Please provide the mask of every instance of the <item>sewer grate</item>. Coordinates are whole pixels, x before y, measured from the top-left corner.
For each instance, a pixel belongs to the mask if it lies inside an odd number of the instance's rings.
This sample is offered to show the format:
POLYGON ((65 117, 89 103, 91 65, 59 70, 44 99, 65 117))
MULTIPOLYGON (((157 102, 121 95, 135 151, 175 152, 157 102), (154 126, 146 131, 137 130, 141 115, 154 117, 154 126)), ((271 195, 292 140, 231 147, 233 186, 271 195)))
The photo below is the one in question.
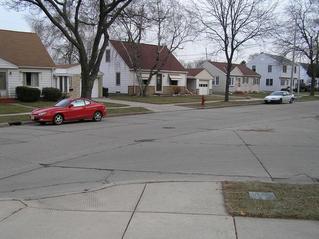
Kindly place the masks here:
POLYGON ((161 128, 165 129, 176 129, 176 127, 168 126, 166 126, 161 128))
POLYGON ((139 140, 135 140, 133 141, 139 143, 144 142, 153 142, 157 139, 141 139, 139 140))
POLYGON ((275 194, 272 192, 249 192, 249 195, 251 199, 258 200, 275 200, 276 198, 275 194))

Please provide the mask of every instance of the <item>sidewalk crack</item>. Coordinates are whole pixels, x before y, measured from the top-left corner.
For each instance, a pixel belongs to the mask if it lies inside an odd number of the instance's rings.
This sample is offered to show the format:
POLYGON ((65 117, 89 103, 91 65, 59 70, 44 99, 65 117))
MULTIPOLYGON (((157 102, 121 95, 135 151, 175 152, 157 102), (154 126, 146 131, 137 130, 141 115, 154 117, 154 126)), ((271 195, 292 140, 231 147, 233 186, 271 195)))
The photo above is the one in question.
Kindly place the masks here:
POLYGON ((133 218, 133 216, 134 216, 139 204, 140 204, 140 202, 144 194, 147 184, 145 184, 140 196, 136 204, 129 220, 127 224, 123 234, 121 238, 122 239, 124 239, 125 236, 131 222, 133 218))

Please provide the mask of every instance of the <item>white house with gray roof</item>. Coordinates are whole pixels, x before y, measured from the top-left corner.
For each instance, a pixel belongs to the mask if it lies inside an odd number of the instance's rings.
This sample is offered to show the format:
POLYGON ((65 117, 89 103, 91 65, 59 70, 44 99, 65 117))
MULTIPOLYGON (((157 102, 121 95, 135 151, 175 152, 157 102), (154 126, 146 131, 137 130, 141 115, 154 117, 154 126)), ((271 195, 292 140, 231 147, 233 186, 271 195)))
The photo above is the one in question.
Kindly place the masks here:
MULTIPOLYGON (((274 55, 266 53, 262 53, 258 54, 252 55, 246 65, 261 76, 260 83, 260 90, 265 91, 274 91, 279 90, 283 88, 287 88, 290 84, 292 64, 292 61, 282 56, 274 55)), ((294 79, 294 87, 297 86, 297 82, 299 75, 300 66, 297 63, 294 67, 293 75, 294 79)))

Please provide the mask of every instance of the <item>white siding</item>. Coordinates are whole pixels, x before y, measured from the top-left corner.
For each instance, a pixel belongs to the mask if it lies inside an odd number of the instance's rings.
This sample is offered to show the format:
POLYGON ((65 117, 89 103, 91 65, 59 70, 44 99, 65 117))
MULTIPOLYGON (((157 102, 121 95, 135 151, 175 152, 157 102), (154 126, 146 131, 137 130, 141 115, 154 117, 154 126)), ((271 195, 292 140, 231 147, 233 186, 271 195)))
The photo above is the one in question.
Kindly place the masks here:
POLYGON ((131 72, 129 68, 124 61, 116 51, 111 44, 110 44, 109 48, 111 52, 110 53, 110 62, 106 62, 105 59, 105 53, 101 63, 100 70, 103 74, 103 87, 108 88, 110 93, 114 93, 118 92, 123 93, 128 93, 128 86, 133 84, 135 77, 135 76, 134 72, 131 72), (120 72, 121 76, 121 82, 120 86, 116 86, 116 72, 120 72))
POLYGON ((41 90, 45 87, 52 87, 52 70, 50 69, 19 69, 17 70, 8 70, 8 96, 11 97, 15 97, 15 90, 17 86, 23 86, 23 73, 26 72, 32 72, 39 73, 39 87, 36 87, 41 90))
POLYGON ((219 85, 212 85, 212 88, 213 92, 225 92, 226 81, 226 77, 225 73, 220 70, 216 67, 210 63, 206 61, 203 66, 209 73, 209 74, 213 76, 216 81, 217 76, 219 79, 219 85))
MULTIPOLYGON (((289 84, 284 86, 281 85, 281 79, 286 79, 290 82, 291 72, 291 65, 287 65, 287 71, 285 74, 283 71, 283 64, 279 62, 275 59, 268 55, 263 53, 262 53, 253 57, 247 64, 247 65, 250 69, 254 64, 256 67, 256 72, 261 75, 260 84, 260 90, 265 91, 275 91, 288 86, 290 83, 289 84), (273 79, 273 85, 271 86, 267 86, 266 83, 266 79, 273 79), (268 72, 268 65, 272 65, 272 72, 268 72)), ((297 71, 298 72, 294 73, 294 78, 298 79, 299 73, 299 67, 297 64, 297 71)))
POLYGON ((17 66, 9 62, 4 60, 5 59, 0 58, 0 69, 14 69, 18 68, 17 66))

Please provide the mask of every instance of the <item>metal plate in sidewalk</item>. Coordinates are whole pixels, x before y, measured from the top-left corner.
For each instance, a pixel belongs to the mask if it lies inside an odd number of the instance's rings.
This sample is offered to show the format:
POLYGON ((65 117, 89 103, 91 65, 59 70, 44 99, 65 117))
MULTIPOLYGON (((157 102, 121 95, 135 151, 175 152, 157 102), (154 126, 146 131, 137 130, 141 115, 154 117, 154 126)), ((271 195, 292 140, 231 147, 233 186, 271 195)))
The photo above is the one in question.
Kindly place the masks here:
POLYGON ((274 193, 272 192, 249 192, 249 195, 251 199, 258 200, 276 200, 276 197, 274 193))

